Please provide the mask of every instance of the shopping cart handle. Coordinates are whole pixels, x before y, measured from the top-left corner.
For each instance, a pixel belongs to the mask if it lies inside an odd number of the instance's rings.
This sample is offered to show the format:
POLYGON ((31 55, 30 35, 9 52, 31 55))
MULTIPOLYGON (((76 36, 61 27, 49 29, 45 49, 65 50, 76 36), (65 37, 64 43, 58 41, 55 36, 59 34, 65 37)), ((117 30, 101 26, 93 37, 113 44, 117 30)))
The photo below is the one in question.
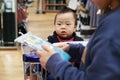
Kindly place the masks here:
POLYGON ((39 62, 39 56, 35 55, 33 55, 23 54, 23 61, 26 62, 39 62))

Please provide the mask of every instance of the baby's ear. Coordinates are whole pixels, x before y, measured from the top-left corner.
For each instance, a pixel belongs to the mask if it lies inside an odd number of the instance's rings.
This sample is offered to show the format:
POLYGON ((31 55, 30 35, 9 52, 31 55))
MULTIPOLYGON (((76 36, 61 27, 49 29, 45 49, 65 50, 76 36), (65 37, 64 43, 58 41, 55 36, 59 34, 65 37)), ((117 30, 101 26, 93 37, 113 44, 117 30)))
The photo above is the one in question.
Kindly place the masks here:
POLYGON ((77 29, 77 26, 74 27, 74 33, 77 29))
POLYGON ((75 25, 74 28, 77 29, 77 25, 75 25))

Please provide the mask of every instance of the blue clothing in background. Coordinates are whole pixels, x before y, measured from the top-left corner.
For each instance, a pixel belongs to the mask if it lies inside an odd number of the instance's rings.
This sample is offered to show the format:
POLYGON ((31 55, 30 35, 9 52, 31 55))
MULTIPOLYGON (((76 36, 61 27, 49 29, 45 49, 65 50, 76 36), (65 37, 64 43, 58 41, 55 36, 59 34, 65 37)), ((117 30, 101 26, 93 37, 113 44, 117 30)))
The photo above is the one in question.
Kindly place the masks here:
MULTIPOLYGON (((46 65, 47 70, 58 80, 120 80, 120 7, 113 12, 110 13, 106 15, 106 14, 101 17, 99 26, 98 27, 93 35, 90 40, 87 46, 87 52, 85 62, 85 67, 83 71, 80 71, 75 68, 67 61, 62 60, 59 55, 60 54, 55 54, 51 56, 46 65)), ((78 49, 81 49, 79 45, 72 45, 71 47, 70 45, 70 50, 74 51, 75 52, 79 52, 80 50, 78 49)))
POLYGON ((98 9, 96 5, 91 2, 91 0, 88 0, 86 6, 87 11, 88 9, 88 13, 90 17, 90 25, 89 23, 90 27, 97 27, 98 25, 98 17, 97 13, 98 9))

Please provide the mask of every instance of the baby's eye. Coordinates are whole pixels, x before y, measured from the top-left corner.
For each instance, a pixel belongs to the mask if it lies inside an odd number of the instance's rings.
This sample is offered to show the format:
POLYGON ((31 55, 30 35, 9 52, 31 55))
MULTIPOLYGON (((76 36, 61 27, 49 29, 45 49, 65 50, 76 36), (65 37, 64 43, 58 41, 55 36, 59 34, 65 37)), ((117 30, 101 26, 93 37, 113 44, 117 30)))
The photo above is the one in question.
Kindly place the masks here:
POLYGON ((57 23, 57 25, 62 25, 59 23, 57 23))
POLYGON ((65 24, 68 25, 72 25, 70 24, 65 24))

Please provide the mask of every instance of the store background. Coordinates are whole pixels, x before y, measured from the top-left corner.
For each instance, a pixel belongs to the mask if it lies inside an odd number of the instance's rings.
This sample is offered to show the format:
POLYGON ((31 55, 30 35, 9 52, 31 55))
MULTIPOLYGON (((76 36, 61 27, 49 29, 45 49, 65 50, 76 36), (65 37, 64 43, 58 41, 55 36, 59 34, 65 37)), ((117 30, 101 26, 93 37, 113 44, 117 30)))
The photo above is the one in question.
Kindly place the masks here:
MULTIPOLYGON (((0 49, 0 80, 24 80, 23 68, 23 64, 22 53, 20 49, 20 47, 17 48, 19 49, 0 49)), ((52 34, 52 33, 54 29, 53 25, 53 21, 55 14, 55 13, 38 14, 36 14, 36 0, 34 0, 34 1, 32 5, 28 7, 28 10, 29 14, 27 20, 28 27, 28 31, 29 31, 34 34, 44 39, 47 39, 47 36, 51 34, 52 34)))

